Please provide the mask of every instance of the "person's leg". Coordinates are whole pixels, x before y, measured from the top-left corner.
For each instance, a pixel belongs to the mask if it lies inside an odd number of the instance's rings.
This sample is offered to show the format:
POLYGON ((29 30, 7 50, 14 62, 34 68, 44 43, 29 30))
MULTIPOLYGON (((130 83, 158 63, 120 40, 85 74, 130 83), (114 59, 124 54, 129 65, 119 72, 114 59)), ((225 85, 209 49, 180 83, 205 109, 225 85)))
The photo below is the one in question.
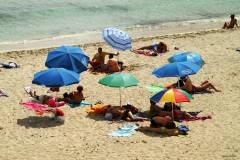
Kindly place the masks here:
POLYGON ((127 117, 130 118, 131 121, 145 121, 150 120, 148 118, 138 117, 133 116, 131 111, 130 111, 127 113, 127 117))
POLYGON ((205 84, 210 82, 206 80, 199 85, 201 86, 205 84))
POLYGON ((217 89, 211 84, 213 83, 207 83, 203 85, 202 88, 205 92, 207 88, 209 88, 213 89, 217 92, 221 92, 222 91, 217 89))
POLYGON ((192 118, 194 117, 190 115, 190 114, 185 111, 184 110, 182 114, 183 118, 190 119, 188 118, 192 118))
POLYGON ((155 132, 156 133, 160 133, 161 135, 162 131, 162 128, 158 128, 146 127, 140 127, 135 130, 137 131, 142 131, 140 132, 146 131, 155 132))
POLYGON ((227 22, 225 22, 223 28, 224 29, 228 27, 229 25, 229 23, 227 22))

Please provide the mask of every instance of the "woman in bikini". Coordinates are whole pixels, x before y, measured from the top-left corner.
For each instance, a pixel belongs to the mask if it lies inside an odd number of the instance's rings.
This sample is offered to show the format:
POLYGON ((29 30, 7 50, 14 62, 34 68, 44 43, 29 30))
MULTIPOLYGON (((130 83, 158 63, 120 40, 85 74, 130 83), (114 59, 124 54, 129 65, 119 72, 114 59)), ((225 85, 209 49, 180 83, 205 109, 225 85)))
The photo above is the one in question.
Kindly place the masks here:
POLYGON ((159 44, 154 44, 149 46, 145 46, 135 50, 136 49, 129 50, 131 51, 138 54, 142 54, 148 56, 156 56, 160 53, 166 53, 168 51, 167 46, 165 43, 161 42, 157 43, 159 44))
POLYGON ((238 27, 237 19, 236 19, 234 14, 233 14, 229 17, 231 18, 230 22, 225 22, 223 28, 223 29, 228 28, 234 28, 236 24, 236 27, 238 27))
POLYGON ((136 131, 145 132, 153 132, 161 134, 165 134, 169 136, 174 136, 183 135, 187 135, 187 132, 185 131, 181 131, 176 128, 172 129, 168 129, 165 127, 156 128, 150 127, 140 127, 136 129, 136 131))
POLYGON ((208 89, 213 89, 217 92, 221 92, 221 90, 218 90, 213 84, 208 81, 207 80, 200 84, 200 86, 194 86, 191 81, 189 77, 187 76, 183 77, 181 77, 181 80, 183 80, 184 84, 185 85, 179 88, 186 91, 189 93, 193 93, 205 91, 208 89))

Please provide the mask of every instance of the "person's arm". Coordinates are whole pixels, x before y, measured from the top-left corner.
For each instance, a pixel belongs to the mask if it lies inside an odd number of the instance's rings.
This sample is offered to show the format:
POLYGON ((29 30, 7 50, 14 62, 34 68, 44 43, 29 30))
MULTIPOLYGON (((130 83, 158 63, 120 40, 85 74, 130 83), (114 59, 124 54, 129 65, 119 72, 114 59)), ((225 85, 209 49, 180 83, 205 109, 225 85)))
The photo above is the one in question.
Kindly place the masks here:
POLYGON ((178 131, 176 131, 172 133, 168 133, 168 136, 178 136, 178 131))
POLYGON ((237 22, 237 18, 235 22, 237 29, 239 27, 237 22))

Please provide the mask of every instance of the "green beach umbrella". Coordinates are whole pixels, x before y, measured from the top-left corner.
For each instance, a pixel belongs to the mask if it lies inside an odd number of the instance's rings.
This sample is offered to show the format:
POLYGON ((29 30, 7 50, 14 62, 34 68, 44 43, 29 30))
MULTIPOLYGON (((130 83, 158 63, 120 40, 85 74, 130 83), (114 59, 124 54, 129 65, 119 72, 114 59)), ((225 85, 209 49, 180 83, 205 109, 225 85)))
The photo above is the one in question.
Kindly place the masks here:
POLYGON ((102 78, 103 79, 100 79, 98 83, 102 84, 103 85, 115 88, 119 88, 120 96, 120 107, 121 105, 121 93, 120 88, 124 88, 133 86, 137 86, 139 81, 136 78, 129 74, 120 72, 121 73, 117 73, 111 74, 102 78))

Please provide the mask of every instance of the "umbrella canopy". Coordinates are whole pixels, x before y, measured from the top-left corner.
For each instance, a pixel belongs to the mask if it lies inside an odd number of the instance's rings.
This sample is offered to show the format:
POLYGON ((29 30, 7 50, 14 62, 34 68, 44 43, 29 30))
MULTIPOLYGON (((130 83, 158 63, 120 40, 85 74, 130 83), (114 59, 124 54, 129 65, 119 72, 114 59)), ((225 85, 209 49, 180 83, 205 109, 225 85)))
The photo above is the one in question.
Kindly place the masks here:
POLYGON ((202 67, 205 63, 202 58, 198 53, 190 52, 180 52, 173 55, 173 56, 168 59, 169 64, 170 63, 179 62, 188 62, 196 64, 202 67))
POLYGON ((132 47, 132 41, 131 37, 130 37, 123 31, 116 28, 110 27, 111 28, 107 28, 102 31, 102 36, 105 41, 113 48, 117 50, 123 51, 128 50, 130 50, 132 47))
POLYGON ((129 74, 125 73, 113 73, 115 74, 111 74, 102 78, 103 79, 100 79, 98 83, 102 84, 106 86, 118 88, 124 88, 132 86, 137 86, 138 82, 139 82, 136 78, 129 74))
POLYGON ((98 83, 99 83, 106 86, 117 88, 119 88, 120 98, 120 107, 121 105, 121 93, 120 88, 124 88, 133 86, 137 86, 139 81, 136 78, 129 74, 125 73, 121 73, 123 72, 119 73, 116 73, 106 76, 101 79, 100 79, 98 83))
POLYGON ((180 89, 166 89, 168 90, 163 90, 159 92, 150 98, 150 100, 154 101, 155 102, 171 102, 175 103, 186 102, 190 102, 190 100, 193 100, 193 97, 188 93, 180 89))
POLYGON ((51 68, 63 68, 74 71, 78 73, 80 73, 87 70, 89 58, 90 57, 86 56, 80 47, 64 46, 62 46, 58 48, 49 52, 45 63, 46 67, 51 68))
POLYGON ((79 83, 80 75, 77 73, 73 71, 68 70, 63 68, 49 68, 51 69, 41 71, 35 74, 34 73, 34 78, 32 82, 33 84, 42 85, 48 87, 60 87, 69 85, 79 83))
POLYGON ((151 101, 158 102, 172 102, 172 117, 174 120, 173 107, 173 103, 188 102, 194 98, 191 95, 184 91, 180 89, 166 89, 168 90, 163 90, 159 92, 150 98, 151 101))
POLYGON ((195 74, 201 69, 201 67, 193 63, 187 62, 176 62, 174 63, 170 63, 158 68, 155 68, 152 73, 155 76, 159 78, 168 77, 182 77, 190 75, 195 74))

